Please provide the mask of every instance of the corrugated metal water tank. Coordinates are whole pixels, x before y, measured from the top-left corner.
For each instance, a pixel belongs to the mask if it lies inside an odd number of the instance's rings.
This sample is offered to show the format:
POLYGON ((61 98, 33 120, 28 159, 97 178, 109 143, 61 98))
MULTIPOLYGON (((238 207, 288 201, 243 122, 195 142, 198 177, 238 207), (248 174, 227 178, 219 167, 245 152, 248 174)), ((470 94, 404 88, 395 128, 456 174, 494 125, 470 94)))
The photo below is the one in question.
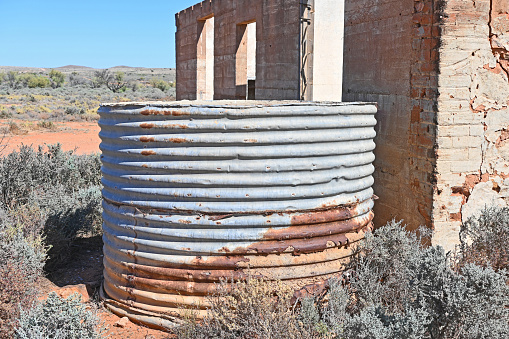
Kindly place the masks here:
POLYGON ((352 244, 363 238, 364 231, 371 227, 373 200, 373 168, 376 105, 352 103, 273 101, 183 101, 168 102, 105 104, 98 110, 100 114, 104 209, 104 289, 107 306, 116 313, 153 326, 167 328, 172 326, 172 319, 183 307, 195 305, 204 310, 208 304, 205 295, 213 293, 221 277, 241 279, 250 274, 271 280, 280 279, 297 289, 321 282, 339 272, 351 252, 352 244))

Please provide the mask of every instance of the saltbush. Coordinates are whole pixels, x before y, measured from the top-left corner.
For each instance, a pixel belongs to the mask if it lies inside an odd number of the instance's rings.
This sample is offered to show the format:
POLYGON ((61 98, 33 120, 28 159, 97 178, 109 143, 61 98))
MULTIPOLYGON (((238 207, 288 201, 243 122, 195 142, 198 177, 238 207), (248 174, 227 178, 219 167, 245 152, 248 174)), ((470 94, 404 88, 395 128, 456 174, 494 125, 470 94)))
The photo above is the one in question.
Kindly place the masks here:
POLYGON ((49 255, 51 259, 48 263, 48 268, 53 264, 66 257, 69 247, 77 236, 90 236, 100 233, 102 206, 101 208, 100 160, 98 155, 76 155, 73 151, 64 152, 58 144, 46 148, 41 147, 36 151, 30 147, 24 146, 0 159, 0 207, 14 215, 21 209, 30 206, 39 210, 44 215, 41 228, 37 232, 45 234, 46 242, 51 248, 49 255))
POLYGON ((506 272, 495 272, 491 267, 485 268, 471 264, 465 266, 459 271, 452 270, 449 258, 441 247, 432 246, 428 247, 423 246, 424 241, 404 228, 400 223, 393 222, 368 235, 354 257, 347 271, 348 279, 341 283, 332 284, 330 295, 337 299, 333 303, 336 311, 332 313, 330 308, 325 308, 323 319, 337 337, 354 338, 466 338, 509 337, 509 288, 506 284, 506 272))
POLYGON ((485 207, 479 215, 469 218, 466 222, 462 224, 460 235, 460 253, 458 266, 460 267, 468 263, 474 263, 485 267, 490 266, 496 270, 509 269, 509 207, 500 208, 490 207, 485 207))
POLYGON ((0 259, 0 306, 0 338, 12 338, 13 333, 20 310, 33 302, 37 293, 35 282, 41 276, 46 257, 46 250, 41 233, 44 217, 39 209, 28 206, 17 209, 15 213, 8 213, 0 208, 0 259))
POLYGON ((19 325, 16 330, 16 339, 80 339, 84 338, 89 339, 102 338, 101 331, 97 330, 99 323, 99 319, 93 311, 87 309, 81 302, 81 296, 77 294, 72 295, 66 299, 60 298, 53 291, 44 302, 38 303, 28 311, 21 311, 19 325))
POLYGON ((82 188, 99 185, 101 176, 100 171, 100 160, 98 155, 77 155, 70 151, 64 152, 59 144, 45 147, 40 146, 37 151, 26 145, 20 147, 19 151, 15 151, 0 159, 0 207, 6 208, 15 205, 22 205, 28 203, 34 195, 47 194, 55 189, 63 189, 66 194, 71 194, 82 188))

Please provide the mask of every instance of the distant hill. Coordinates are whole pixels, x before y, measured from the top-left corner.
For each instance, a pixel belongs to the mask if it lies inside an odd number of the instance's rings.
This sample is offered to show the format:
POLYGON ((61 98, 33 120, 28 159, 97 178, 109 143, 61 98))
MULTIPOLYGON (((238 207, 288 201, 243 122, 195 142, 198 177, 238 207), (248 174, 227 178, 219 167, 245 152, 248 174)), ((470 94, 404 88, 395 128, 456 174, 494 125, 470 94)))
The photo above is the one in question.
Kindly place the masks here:
POLYGON ((120 65, 121 66, 116 66, 109 68, 111 69, 126 68, 144 68, 142 67, 135 67, 120 65))
POLYGON ((55 68, 56 69, 63 69, 61 70, 70 69, 93 69, 93 68, 85 66, 73 65, 65 65, 67 66, 63 66, 55 68))

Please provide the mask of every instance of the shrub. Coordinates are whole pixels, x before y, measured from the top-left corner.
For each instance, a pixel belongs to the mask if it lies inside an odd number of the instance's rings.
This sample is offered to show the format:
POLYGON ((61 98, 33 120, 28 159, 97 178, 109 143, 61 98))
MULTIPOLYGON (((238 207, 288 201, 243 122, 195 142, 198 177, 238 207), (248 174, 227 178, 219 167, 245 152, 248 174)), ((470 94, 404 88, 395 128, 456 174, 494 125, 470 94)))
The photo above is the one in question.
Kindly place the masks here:
POLYGON ((152 87, 157 88, 164 92, 168 90, 171 86, 172 87, 169 83, 165 81, 160 79, 155 78, 150 80, 150 83, 152 87))
POLYGON ((127 84, 128 83, 124 80, 125 76, 126 75, 122 72, 116 72, 114 76, 110 76, 106 82, 106 86, 114 93, 117 93, 121 91, 125 91, 127 84))
POLYGON ((22 146, 19 151, 15 151, 0 159, 0 208, 13 210, 22 206, 33 206, 40 209, 44 215, 43 225, 47 243, 52 246, 49 253, 51 258, 50 265, 65 257, 73 239, 81 235, 94 235, 100 232, 101 217, 100 168, 100 160, 98 155, 77 156, 72 152, 62 152, 60 145, 48 146, 47 150, 40 146, 38 152, 27 146, 22 146))
POLYGON ((30 339, 34 338, 49 339, 78 339, 85 338, 89 339, 102 338, 101 332, 97 330, 99 323, 99 319, 93 311, 89 311, 81 302, 81 296, 77 294, 72 295, 66 299, 60 298, 53 291, 44 302, 36 304, 33 308, 27 311, 21 311, 19 325, 16 331, 16 338, 21 339, 30 339))
POLYGON ((81 85, 86 83, 86 80, 79 76, 80 75, 76 72, 72 72, 68 77, 68 79, 70 86, 76 86, 81 85))
POLYGON ((77 107, 78 106, 69 106, 65 108, 65 113, 69 115, 82 115, 86 113, 85 109, 77 107))
POLYGON ((16 122, 12 121, 11 120, 8 124, 8 131, 13 134, 17 135, 26 134, 27 132, 27 131, 21 128, 16 122))
POLYGON ((361 247, 353 259, 347 272, 349 278, 344 285, 339 283, 333 284, 329 293, 333 301, 334 308, 325 308, 324 320, 338 337, 375 338, 466 338, 507 337, 509 333, 509 288, 505 283, 506 277, 505 272, 497 273, 493 269, 470 265, 465 266, 459 273, 452 269, 448 257, 441 247, 424 247, 422 239, 404 229, 400 223, 392 222, 378 230, 373 234, 368 234, 361 247))
POLYGON ((56 125, 51 121, 39 121, 37 124, 37 125, 39 128, 43 128, 47 129, 54 130, 56 129, 56 125))
POLYGON ((13 205, 22 205, 28 203, 33 193, 48 192, 58 186, 63 186, 66 193, 72 193, 77 189, 100 184, 100 160, 97 155, 85 156, 75 155, 72 151, 64 152, 59 144, 47 146, 47 150, 41 146, 36 151, 28 146, 22 146, 18 151, 14 151, 0 160, 0 206, 5 208, 13 205))
POLYGON ((9 71, 5 77, 5 79, 9 87, 13 89, 19 88, 19 77, 18 73, 13 71, 9 71))
POLYGON ((460 252, 458 267, 461 267, 468 263, 473 263, 485 267, 489 266, 493 267, 496 271, 509 268, 509 207, 499 208, 485 207, 479 216, 469 218, 466 222, 462 224, 460 234, 460 252))
POLYGON ((183 339, 192 338, 222 338, 226 339, 243 338, 314 338, 313 334, 306 331, 304 324, 300 320, 290 302, 294 292, 280 282, 270 282, 248 277, 247 281, 230 282, 224 281, 218 285, 218 292, 209 299, 211 305, 208 315, 200 325, 193 316, 187 317, 183 325, 176 329, 178 337, 183 339))
POLYGON ((4 119, 6 118, 10 118, 12 117, 12 113, 6 110, 7 109, 2 109, 0 112, 0 118, 4 119))
POLYGON ((41 275, 46 256, 46 248, 43 243, 41 235, 43 217, 38 209, 28 206, 24 206, 10 213, 0 209, 0 255, 1 259, 0 264, 0 338, 12 338, 15 325, 21 308, 31 304, 35 299, 37 292, 35 282, 41 275))
POLYGON ((102 70, 98 70, 94 72, 93 85, 94 85, 98 86, 93 88, 96 88, 106 84, 112 77, 112 76, 109 70, 108 69, 104 69, 102 70))
POLYGON ((39 88, 43 88, 50 87, 51 83, 49 79, 43 76, 31 76, 28 80, 27 84, 29 88, 34 88, 38 87, 39 88))
POLYGON ((51 80, 51 84, 53 88, 61 87, 64 84, 65 80, 65 76, 62 72, 52 69, 49 73, 49 77, 51 80))

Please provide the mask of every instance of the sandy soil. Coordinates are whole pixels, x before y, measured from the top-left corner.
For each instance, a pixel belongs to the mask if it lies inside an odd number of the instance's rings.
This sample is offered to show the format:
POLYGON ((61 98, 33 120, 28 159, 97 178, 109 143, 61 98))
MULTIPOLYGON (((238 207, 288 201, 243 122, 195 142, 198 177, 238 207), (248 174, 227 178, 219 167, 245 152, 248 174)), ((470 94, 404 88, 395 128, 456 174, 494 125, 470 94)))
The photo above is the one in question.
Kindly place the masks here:
MULTIPOLYGON (((63 150, 76 150, 76 154, 82 154, 95 153, 99 152, 99 148, 100 140, 98 134, 100 130, 97 122, 84 122, 54 122, 56 127, 54 130, 44 129, 39 129, 21 132, 27 134, 16 134, 8 133, 3 136, 0 133, 0 145, 6 145, 6 148, 2 150, 2 156, 18 149, 21 144, 28 145, 36 148, 40 145, 61 143, 63 150)), ((0 129, 6 129, 11 120, 0 119, 0 129)), ((24 122, 14 120, 14 123, 21 124, 24 122)))

